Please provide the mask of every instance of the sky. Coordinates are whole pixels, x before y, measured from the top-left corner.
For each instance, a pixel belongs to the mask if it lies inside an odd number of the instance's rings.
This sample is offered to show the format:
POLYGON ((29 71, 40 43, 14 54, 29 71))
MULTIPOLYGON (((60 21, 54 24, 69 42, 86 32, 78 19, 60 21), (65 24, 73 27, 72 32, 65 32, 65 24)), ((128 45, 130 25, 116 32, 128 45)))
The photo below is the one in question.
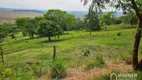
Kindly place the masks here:
POLYGON ((0 0, 0 7, 9 8, 25 9, 37 9, 41 10, 54 9, 59 9, 67 11, 88 11, 88 9, 89 5, 83 6, 83 3, 81 3, 81 0, 0 0))

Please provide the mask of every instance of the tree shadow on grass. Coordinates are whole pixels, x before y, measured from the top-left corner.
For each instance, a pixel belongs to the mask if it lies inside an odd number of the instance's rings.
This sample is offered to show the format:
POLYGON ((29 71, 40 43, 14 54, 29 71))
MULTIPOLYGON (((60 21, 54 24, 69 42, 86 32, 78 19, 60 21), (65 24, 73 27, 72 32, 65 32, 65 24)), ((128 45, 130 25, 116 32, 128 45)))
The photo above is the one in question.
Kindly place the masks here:
POLYGON ((70 39, 72 38, 68 38, 64 39, 60 39, 52 40, 50 41, 46 40, 39 42, 39 44, 48 43, 60 42, 65 41, 70 39))

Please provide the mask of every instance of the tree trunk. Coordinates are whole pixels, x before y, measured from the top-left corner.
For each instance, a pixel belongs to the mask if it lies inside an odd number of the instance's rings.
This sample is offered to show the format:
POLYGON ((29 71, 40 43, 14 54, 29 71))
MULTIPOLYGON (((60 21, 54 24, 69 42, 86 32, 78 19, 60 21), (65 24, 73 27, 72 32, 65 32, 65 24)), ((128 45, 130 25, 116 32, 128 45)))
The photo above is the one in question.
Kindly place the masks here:
POLYGON ((33 39, 34 37, 34 33, 32 31, 31 36, 33 39))
POLYGON ((34 37, 34 33, 33 32, 29 32, 29 35, 32 40, 34 37))
POLYGON ((58 33, 58 38, 59 40, 60 36, 58 33))
POLYGON ((135 39, 133 47, 133 57, 132 55, 133 68, 134 70, 138 70, 139 69, 138 58, 138 51, 140 43, 141 37, 142 21, 142 19, 141 14, 138 18, 138 22, 137 29, 135 35, 135 39))
POLYGON ((51 37, 49 35, 48 37, 48 41, 50 42, 51 41, 51 37))
POLYGON ((90 36, 91 34, 91 27, 90 29, 90 36))
POLYGON ((107 26, 105 24, 105 31, 107 31, 107 26))
POLYGON ((90 30, 90 34, 91 36, 91 32, 90 30))

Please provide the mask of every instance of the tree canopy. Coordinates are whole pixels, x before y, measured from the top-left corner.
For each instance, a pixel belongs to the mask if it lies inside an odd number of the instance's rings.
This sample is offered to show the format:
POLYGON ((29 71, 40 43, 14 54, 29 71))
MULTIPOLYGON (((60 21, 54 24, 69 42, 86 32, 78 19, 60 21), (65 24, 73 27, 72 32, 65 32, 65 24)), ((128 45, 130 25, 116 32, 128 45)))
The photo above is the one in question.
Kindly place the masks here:
POLYGON ((31 37, 29 38, 34 38, 34 34, 36 33, 36 24, 34 19, 32 18, 17 18, 16 21, 16 23, 18 27, 22 32, 25 37, 27 35, 31 37))
POLYGON ((99 18, 98 14, 94 11, 90 11, 86 16, 85 21, 87 28, 90 32, 90 36, 91 35, 91 31, 94 30, 99 30, 100 28, 99 22, 99 18))

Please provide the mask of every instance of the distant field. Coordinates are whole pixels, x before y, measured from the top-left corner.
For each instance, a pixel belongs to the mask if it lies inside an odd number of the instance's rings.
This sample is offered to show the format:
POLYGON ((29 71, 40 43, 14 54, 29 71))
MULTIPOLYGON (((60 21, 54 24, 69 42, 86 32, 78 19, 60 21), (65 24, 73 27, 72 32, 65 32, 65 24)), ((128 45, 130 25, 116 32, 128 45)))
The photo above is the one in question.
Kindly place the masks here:
POLYGON ((36 16, 42 16, 43 14, 42 13, 30 12, 16 12, 4 11, 0 11, 0 24, 6 23, 8 24, 11 23, 12 24, 16 21, 14 19, 21 17, 29 17, 34 18, 36 16))

